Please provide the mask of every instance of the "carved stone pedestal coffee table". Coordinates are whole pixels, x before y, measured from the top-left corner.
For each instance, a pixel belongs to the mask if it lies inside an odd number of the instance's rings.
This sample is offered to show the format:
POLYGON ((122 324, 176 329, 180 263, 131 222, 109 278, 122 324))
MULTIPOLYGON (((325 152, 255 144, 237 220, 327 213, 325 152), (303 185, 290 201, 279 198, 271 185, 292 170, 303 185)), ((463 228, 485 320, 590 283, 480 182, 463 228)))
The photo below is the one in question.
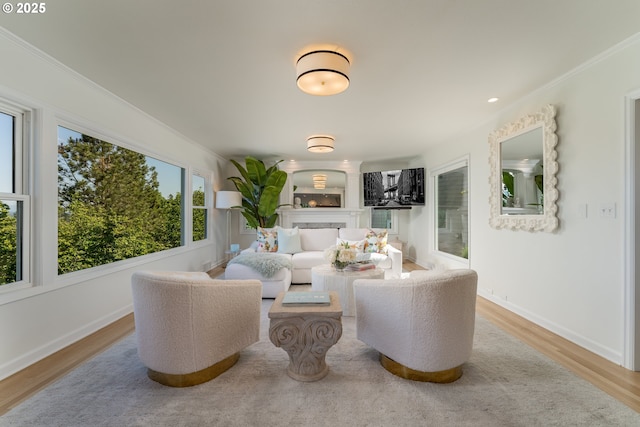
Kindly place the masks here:
POLYGON ((275 346, 280 347, 288 353, 290 362, 287 371, 288 375, 292 378, 299 381, 318 381, 328 374, 329 369, 325 361, 325 356, 330 347, 338 341, 342 334, 342 326, 341 321, 342 309, 336 292, 330 292, 330 306, 282 306, 282 300, 285 292, 281 292, 276 298, 268 314, 270 321, 269 336, 271 341, 275 346))

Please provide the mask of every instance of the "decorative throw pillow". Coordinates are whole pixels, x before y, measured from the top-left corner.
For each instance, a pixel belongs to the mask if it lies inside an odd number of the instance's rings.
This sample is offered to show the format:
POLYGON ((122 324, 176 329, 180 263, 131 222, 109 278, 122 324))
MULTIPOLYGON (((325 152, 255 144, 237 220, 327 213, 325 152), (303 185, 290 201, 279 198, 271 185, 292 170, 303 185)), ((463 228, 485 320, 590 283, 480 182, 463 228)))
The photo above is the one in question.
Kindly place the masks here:
POLYGON ((369 253, 386 253, 386 249, 388 236, 388 231, 384 230, 378 233, 370 229, 365 236, 365 245, 364 252, 369 253))
POLYGON ((287 229, 280 227, 276 227, 277 231, 277 252, 279 253, 294 254, 300 252, 302 253, 300 236, 298 227, 294 227, 293 229, 287 229))
POLYGON ((360 253, 364 252, 365 245, 366 241, 364 240, 357 241, 351 240, 342 239, 338 237, 336 241, 336 247, 344 247, 346 243, 351 249, 355 249, 356 253, 360 253))
POLYGON ((257 240, 258 244, 255 252, 278 252, 278 239, 277 228, 273 228, 269 229, 260 227, 258 227, 257 232, 257 240))

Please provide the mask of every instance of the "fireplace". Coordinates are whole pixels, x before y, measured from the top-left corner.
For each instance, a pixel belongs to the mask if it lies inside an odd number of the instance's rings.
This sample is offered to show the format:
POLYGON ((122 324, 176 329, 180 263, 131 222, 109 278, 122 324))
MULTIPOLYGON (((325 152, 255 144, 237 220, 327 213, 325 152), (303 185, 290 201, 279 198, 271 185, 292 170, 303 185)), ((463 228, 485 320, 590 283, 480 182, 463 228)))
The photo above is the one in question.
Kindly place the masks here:
POLYGON ((346 228, 346 223, 342 222, 311 222, 313 223, 305 222, 293 222, 292 227, 304 228, 308 229, 331 228, 346 228))

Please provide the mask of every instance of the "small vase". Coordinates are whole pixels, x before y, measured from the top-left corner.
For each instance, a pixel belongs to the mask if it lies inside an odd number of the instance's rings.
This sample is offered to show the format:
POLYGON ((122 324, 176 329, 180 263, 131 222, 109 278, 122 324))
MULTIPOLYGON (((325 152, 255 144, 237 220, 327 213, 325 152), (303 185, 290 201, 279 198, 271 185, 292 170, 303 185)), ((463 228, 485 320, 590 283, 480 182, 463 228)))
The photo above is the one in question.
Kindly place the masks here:
POLYGON ((334 262, 333 267, 337 272, 343 272, 348 263, 336 262, 334 262))

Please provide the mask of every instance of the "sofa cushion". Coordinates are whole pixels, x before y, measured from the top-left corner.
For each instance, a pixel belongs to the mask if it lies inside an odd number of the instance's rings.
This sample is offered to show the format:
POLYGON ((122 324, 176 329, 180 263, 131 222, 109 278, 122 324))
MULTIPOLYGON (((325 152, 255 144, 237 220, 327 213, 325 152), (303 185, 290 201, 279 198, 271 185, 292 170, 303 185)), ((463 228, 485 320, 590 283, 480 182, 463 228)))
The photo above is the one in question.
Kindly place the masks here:
POLYGON ((255 252, 278 252, 277 228, 266 228, 258 227, 257 232, 257 240, 258 244, 255 252))
POLYGON ((316 266, 328 263, 324 256, 324 251, 305 251, 303 252, 297 253, 292 256, 292 262, 294 270, 301 269, 309 269, 316 266))
POLYGON ((277 252, 280 253, 292 254, 302 252, 299 230, 297 226, 292 229, 288 229, 280 227, 276 227, 277 231, 277 245, 278 247, 277 252))
POLYGON ((300 235, 301 245, 302 251, 323 251, 333 245, 335 245, 336 239, 338 236, 338 229, 332 228, 323 228, 319 229, 299 229, 300 235))
POLYGON ((339 231, 339 236, 341 239, 348 240, 356 241, 364 239, 366 235, 369 230, 368 228, 341 228, 339 231))
MULTIPOLYGON (((237 263, 227 264, 224 275, 225 280, 240 280, 255 279, 263 281, 280 281, 285 279, 290 275, 289 270, 285 267, 281 268, 268 278, 263 274, 249 266, 237 263)), ((291 255, 282 255, 286 257, 291 255)))

